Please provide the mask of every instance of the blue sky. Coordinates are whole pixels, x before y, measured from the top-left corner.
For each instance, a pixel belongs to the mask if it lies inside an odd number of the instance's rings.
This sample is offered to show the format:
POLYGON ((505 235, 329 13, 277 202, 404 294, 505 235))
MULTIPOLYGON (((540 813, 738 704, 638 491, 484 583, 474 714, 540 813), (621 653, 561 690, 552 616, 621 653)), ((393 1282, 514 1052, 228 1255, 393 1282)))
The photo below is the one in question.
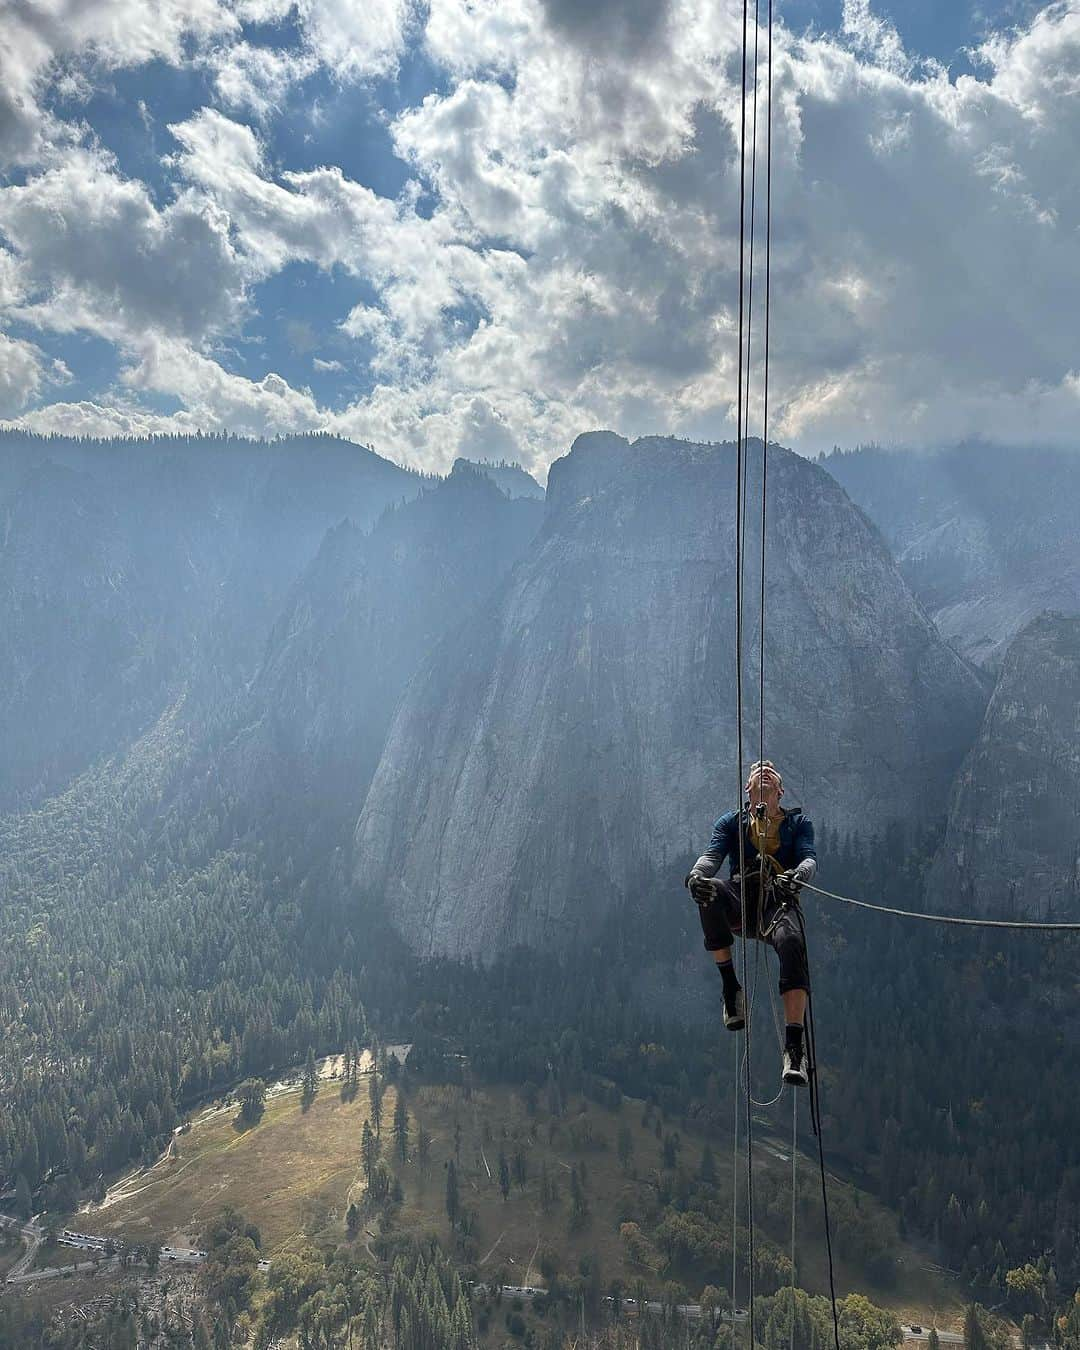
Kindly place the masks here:
MULTIPOLYGON (((578 432, 594 427, 721 438, 734 426, 739 5, 684 0, 153 0, 69 0, 58 8, 0 0, 0 20, 12 37, 0 75, 0 418, 39 429, 109 434, 203 427, 269 435, 323 426, 424 468, 444 470, 458 453, 516 457, 540 474, 578 432)), ((789 0, 776 4, 773 435, 805 451, 870 439, 916 445, 981 436, 1017 444, 1074 443, 1080 387, 1072 330, 1080 292, 1076 88, 1080 87, 1080 3, 789 0)))

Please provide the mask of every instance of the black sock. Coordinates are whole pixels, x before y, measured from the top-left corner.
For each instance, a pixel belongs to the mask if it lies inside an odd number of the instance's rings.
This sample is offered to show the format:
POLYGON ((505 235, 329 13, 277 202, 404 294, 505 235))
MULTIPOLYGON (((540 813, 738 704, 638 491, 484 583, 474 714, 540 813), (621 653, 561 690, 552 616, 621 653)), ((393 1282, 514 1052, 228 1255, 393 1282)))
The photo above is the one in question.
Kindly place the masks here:
POLYGON ((803 1039, 804 1029, 802 1024, 795 1024, 787 1023, 785 1034, 785 1049, 795 1054, 801 1055, 803 1047, 803 1039))
POLYGON ((728 961, 716 963, 723 982, 723 991, 725 999, 732 1000, 741 987, 736 974, 733 959, 728 961))

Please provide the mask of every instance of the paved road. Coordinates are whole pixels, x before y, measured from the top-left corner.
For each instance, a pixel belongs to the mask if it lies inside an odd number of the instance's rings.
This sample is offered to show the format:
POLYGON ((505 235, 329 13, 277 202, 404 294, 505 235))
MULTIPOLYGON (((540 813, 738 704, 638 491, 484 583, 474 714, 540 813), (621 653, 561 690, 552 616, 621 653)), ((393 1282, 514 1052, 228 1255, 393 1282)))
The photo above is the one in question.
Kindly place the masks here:
POLYGON ((7 1280, 13 1283, 22 1278, 32 1265, 44 1236, 44 1231, 32 1221, 24 1223, 4 1217, 3 1222, 5 1227, 17 1230, 27 1243, 27 1249, 8 1273, 7 1280))
MULTIPOLYGON (((68 1273, 99 1269, 106 1254, 108 1240, 97 1235, 65 1229, 56 1236, 59 1244, 94 1252, 99 1259, 64 1267, 30 1269, 47 1231, 34 1220, 24 1223, 0 1214, 0 1225, 18 1230, 28 1243, 27 1251, 7 1274, 7 1282, 13 1284, 58 1277, 68 1273)), ((199 1265, 206 1259, 207 1253, 201 1250, 167 1245, 160 1249, 160 1263, 199 1265)), ((502 1286, 502 1295, 529 1300, 547 1293, 543 1286, 502 1286)), ((904 1340, 915 1345, 929 1341, 929 1328, 918 1324, 900 1324, 904 1340)), ((959 1333, 939 1329, 938 1338, 941 1346, 962 1346, 965 1338, 959 1333)), ((699 1318, 702 1312, 700 1304, 679 1305, 679 1313, 690 1318, 699 1318)), ((747 1317, 746 1309, 736 1308, 733 1320, 742 1321, 747 1317)), ((664 1306, 658 1301, 647 1301, 648 1309, 658 1311, 664 1306)), ((264 1272, 270 1269, 269 1260, 259 1259, 258 1269, 264 1272)), ((636 1308, 635 1299, 623 1298, 623 1304, 630 1308, 636 1308)), ((479 1283, 473 1287, 478 1292, 487 1292, 487 1286, 479 1283)), ((106 1259, 108 1265, 119 1264, 119 1256, 106 1259)), ((721 1313, 722 1320, 732 1320, 731 1313, 721 1313)), ((1032 1347, 1032 1350, 1049 1350, 1049 1347, 1032 1347)))

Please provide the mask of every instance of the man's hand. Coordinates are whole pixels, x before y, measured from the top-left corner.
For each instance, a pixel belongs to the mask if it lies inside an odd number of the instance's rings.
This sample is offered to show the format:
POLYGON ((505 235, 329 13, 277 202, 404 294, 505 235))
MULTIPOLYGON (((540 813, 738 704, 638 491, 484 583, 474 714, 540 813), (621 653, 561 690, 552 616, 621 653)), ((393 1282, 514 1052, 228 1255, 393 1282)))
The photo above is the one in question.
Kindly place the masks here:
POLYGON ((694 900, 700 905, 711 903, 715 899, 717 887, 716 882, 694 868, 686 878, 686 884, 694 900))
POLYGON ((773 881, 774 888, 782 899, 789 902, 797 900, 802 887, 796 869, 788 869, 777 876, 773 881))

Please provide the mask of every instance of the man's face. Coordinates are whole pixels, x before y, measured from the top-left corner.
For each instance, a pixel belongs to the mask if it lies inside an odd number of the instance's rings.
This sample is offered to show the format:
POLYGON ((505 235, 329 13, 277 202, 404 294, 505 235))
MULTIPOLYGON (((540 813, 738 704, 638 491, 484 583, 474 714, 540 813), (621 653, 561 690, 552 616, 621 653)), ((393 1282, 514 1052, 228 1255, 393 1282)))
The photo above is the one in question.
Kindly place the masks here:
POLYGON ((753 773, 748 781, 747 790, 752 808, 763 803, 771 814, 779 809, 779 799, 782 792, 779 775, 768 768, 753 773))

